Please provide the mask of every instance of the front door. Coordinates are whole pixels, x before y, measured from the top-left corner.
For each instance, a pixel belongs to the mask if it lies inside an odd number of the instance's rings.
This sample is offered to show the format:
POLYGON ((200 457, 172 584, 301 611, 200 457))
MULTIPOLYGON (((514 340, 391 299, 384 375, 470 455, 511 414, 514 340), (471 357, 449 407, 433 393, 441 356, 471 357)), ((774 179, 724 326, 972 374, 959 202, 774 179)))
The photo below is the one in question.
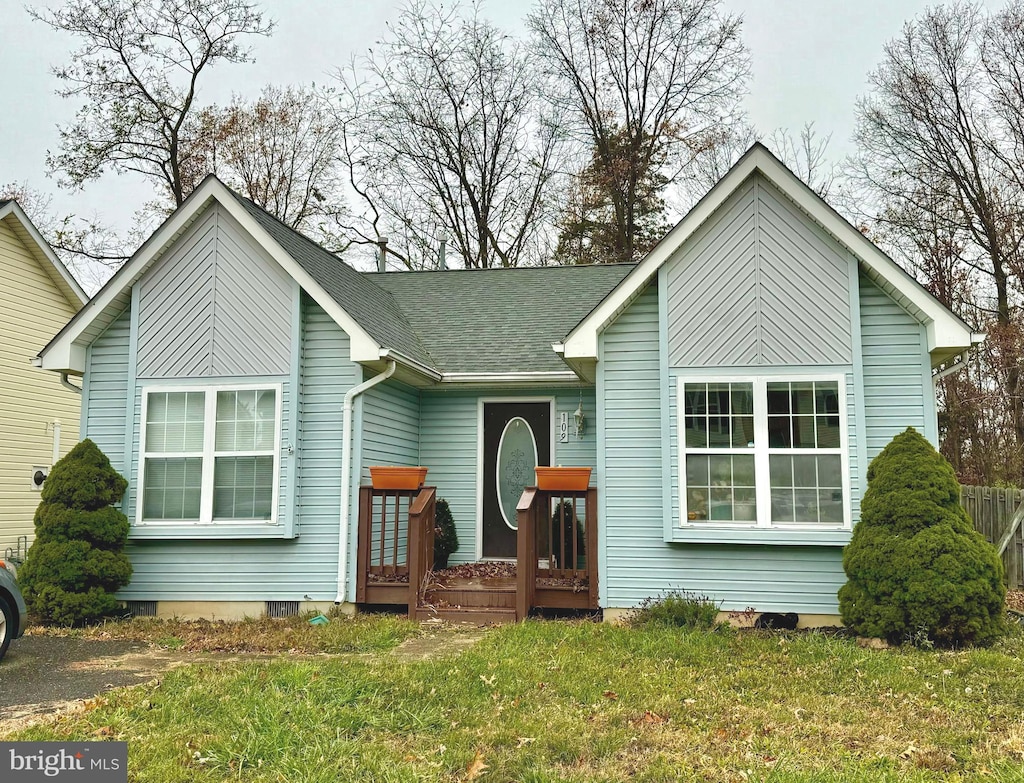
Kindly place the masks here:
POLYGON ((517 550, 516 531, 517 527, 516 506, 524 488, 536 484, 534 469, 537 465, 545 466, 550 464, 551 434, 551 405, 547 402, 502 402, 498 403, 484 403, 483 428, 483 490, 482 553, 485 558, 515 559, 517 550))

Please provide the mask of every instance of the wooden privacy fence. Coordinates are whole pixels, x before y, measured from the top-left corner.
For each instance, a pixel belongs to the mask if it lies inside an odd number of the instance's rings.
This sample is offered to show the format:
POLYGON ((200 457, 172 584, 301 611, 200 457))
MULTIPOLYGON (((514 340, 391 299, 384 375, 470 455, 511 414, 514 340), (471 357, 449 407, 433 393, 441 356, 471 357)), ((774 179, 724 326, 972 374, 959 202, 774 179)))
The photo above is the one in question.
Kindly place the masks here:
POLYGON ((1024 491, 980 486, 961 486, 961 504, 974 521, 976 529, 1001 550, 1008 585, 1009 589, 1021 589, 1024 585, 1024 523, 1024 491))

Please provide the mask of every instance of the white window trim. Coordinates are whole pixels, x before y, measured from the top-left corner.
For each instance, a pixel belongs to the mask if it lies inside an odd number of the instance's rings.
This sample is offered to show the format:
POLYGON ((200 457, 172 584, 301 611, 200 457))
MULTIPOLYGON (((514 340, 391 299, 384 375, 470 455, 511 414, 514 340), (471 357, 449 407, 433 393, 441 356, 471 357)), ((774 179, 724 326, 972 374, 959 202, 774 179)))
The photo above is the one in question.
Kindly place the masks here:
POLYGON ((687 529, 701 529, 815 531, 852 530, 851 487, 849 461, 848 411, 845 374, 790 373, 785 374, 729 375, 681 375, 676 377, 677 462, 676 477, 678 489, 679 527, 687 529), (772 523, 769 466, 770 454, 827 454, 839 452, 841 460, 841 474, 843 497, 843 525, 829 525, 805 523, 772 523), (767 384, 775 382, 813 382, 837 382, 840 414, 840 447, 836 449, 768 449, 767 384), (711 520, 692 521, 687 518, 685 457, 688 451, 696 453, 755 455, 755 482, 757 502, 757 518, 754 523, 711 520), (684 389, 686 383, 746 383, 753 384, 755 448, 709 448, 688 450, 685 445, 685 410, 684 389))
POLYGON ((274 525, 278 523, 282 424, 282 383, 240 383, 235 384, 183 385, 153 385, 142 388, 138 476, 138 487, 135 500, 136 504, 135 524, 141 527, 191 526, 206 525, 274 525), (230 452, 216 450, 216 405, 217 393, 223 391, 275 391, 275 414, 273 456, 273 483, 270 519, 213 519, 214 467, 216 456, 266 456, 266 450, 230 452), (200 519, 143 519, 144 506, 145 468, 147 457, 158 458, 193 457, 198 455, 194 452, 157 452, 150 454, 146 449, 146 433, 150 393, 177 393, 182 392, 204 392, 204 436, 200 515, 200 519))

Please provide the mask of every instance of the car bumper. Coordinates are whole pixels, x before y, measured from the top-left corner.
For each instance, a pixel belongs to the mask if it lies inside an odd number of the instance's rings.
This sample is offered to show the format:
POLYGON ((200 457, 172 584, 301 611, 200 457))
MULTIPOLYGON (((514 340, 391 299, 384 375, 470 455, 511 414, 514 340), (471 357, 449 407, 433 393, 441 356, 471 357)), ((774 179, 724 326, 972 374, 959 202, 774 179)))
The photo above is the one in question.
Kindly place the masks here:
POLYGON ((19 619, 17 632, 14 638, 18 638, 22 637, 27 626, 28 622, 28 615, 26 605, 20 592, 16 592, 14 596, 19 616, 19 619))

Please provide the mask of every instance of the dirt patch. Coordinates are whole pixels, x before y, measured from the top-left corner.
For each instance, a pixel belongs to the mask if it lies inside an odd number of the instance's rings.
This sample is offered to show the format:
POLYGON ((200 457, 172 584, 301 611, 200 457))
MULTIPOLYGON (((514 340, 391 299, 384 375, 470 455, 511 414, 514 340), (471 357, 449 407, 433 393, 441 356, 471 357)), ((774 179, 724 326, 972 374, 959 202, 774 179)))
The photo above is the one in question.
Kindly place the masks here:
MULTIPOLYGON (((470 629, 445 625, 438 625, 419 637, 407 640, 393 650, 390 654, 401 662, 416 662, 460 653, 470 648, 482 639, 487 632, 483 629, 470 629)), ((429 622, 423 625, 429 628, 429 622)))
POLYGON ((1008 592, 1006 598, 1006 607, 1009 609, 1021 614, 1024 614, 1024 590, 1014 590, 1008 592))

